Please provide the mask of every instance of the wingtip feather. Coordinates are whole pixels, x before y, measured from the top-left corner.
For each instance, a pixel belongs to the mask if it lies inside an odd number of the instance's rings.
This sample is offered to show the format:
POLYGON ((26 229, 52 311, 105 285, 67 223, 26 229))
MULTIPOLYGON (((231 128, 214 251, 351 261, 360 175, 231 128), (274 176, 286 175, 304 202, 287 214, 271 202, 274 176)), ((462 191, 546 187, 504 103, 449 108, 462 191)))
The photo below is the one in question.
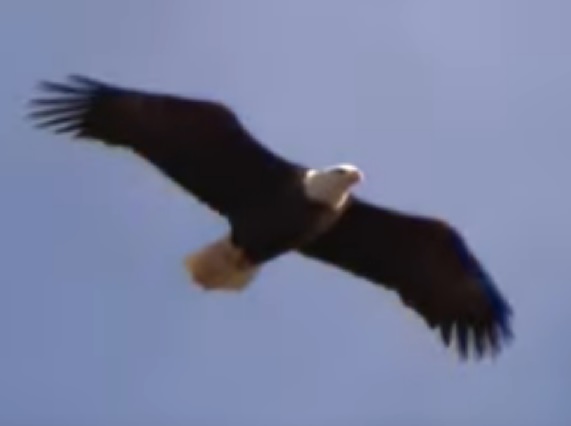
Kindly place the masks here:
MULTIPOLYGON (((497 356, 503 346, 509 343, 514 338, 511 322, 513 311, 512 307, 500 292, 496 284, 488 272, 477 260, 457 233, 453 231, 452 236, 455 249, 466 272, 481 289, 485 298, 485 302, 489 308, 489 317, 482 323, 475 322, 469 344, 473 353, 480 359, 487 351, 493 356, 497 356)), ((457 331, 457 338, 460 342, 460 352, 466 353, 463 331, 457 331)))
POLYGON ((81 128, 81 123, 85 114, 89 108, 89 102, 96 91, 106 86, 104 84, 85 76, 75 74, 69 76, 65 83, 56 82, 45 80, 38 82, 38 87, 42 95, 29 100, 27 106, 27 113, 26 118, 34 122, 36 128, 49 128, 56 133, 63 133, 77 131, 81 128))

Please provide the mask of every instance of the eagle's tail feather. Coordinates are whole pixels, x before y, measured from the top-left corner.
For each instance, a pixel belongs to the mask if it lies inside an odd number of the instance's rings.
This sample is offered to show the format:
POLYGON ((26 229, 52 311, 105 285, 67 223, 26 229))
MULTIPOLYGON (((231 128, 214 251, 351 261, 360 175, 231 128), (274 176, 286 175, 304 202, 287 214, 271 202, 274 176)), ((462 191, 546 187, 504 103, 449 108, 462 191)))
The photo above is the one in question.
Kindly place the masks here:
POLYGON ((240 249, 233 245, 229 237, 226 237, 211 244, 189 255, 185 259, 185 265, 187 270, 195 282, 201 287, 207 290, 232 290, 236 291, 243 290, 255 277, 259 269, 259 267, 248 260, 244 254, 240 249))

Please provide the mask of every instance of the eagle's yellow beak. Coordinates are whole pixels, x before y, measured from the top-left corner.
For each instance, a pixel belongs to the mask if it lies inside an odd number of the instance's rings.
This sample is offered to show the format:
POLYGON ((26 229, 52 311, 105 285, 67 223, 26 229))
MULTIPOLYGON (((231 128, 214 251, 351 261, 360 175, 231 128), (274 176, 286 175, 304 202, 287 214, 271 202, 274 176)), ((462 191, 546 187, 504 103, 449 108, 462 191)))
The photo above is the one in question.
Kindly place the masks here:
POLYGON ((354 170, 353 168, 349 170, 346 170, 347 176, 348 179, 351 184, 355 184, 363 181, 364 179, 364 173, 359 170, 355 168, 354 170))

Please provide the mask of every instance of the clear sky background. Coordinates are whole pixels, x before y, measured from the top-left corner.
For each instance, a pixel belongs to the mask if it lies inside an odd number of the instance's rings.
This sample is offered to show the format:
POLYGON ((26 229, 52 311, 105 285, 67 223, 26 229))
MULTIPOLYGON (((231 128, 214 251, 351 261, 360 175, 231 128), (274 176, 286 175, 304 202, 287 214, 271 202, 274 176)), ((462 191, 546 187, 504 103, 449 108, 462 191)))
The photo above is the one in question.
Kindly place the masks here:
POLYGON ((0 7, 0 198, 0 424, 7 426, 270 426, 448 426, 566 426, 571 424, 571 281, 571 204, 569 199, 571 176, 571 52, 568 1, 494 0, 463 1, 184 0, 6 0, 0 7), (463 364, 390 292, 293 254, 270 264, 248 291, 238 295, 206 294, 190 284, 182 263, 183 257, 226 232, 226 224, 133 155, 36 131, 22 118, 38 79, 59 79, 76 72, 139 88, 220 99, 233 106, 254 134, 282 154, 314 166, 349 161, 363 167, 368 177, 357 193, 390 207, 443 217, 460 228, 514 306, 516 341, 494 362, 463 364))

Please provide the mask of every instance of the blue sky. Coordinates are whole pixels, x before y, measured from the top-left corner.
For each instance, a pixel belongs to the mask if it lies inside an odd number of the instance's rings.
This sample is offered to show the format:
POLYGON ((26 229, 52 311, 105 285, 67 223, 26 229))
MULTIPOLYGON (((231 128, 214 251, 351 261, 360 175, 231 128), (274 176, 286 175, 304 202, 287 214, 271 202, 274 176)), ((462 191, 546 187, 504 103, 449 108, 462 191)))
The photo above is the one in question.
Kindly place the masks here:
POLYGON ((0 258, 4 260, 0 273, 0 424, 8 426, 231 425, 257 426, 414 425, 561 426, 571 423, 571 339, 567 338, 571 324, 569 269, 571 246, 569 189, 571 68, 569 2, 518 0, 362 2, 313 0, 266 1, 244 0, 173 1, 128 0, 18 2, 11 0, 0 6, 2 73, 0 107, 0 258), (182 265, 182 257, 226 232, 226 224, 130 153, 75 142, 35 130, 23 118, 25 105, 40 78, 59 79, 76 72, 134 87, 223 100, 234 107, 253 133, 280 153, 314 166, 349 161, 363 168, 368 177, 357 193, 390 207, 443 217, 460 228, 516 309, 514 344, 494 362, 462 365, 392 293, 292 254, 270 264, 247 292, 238 295, 204 294, 190 284, 182 265))

